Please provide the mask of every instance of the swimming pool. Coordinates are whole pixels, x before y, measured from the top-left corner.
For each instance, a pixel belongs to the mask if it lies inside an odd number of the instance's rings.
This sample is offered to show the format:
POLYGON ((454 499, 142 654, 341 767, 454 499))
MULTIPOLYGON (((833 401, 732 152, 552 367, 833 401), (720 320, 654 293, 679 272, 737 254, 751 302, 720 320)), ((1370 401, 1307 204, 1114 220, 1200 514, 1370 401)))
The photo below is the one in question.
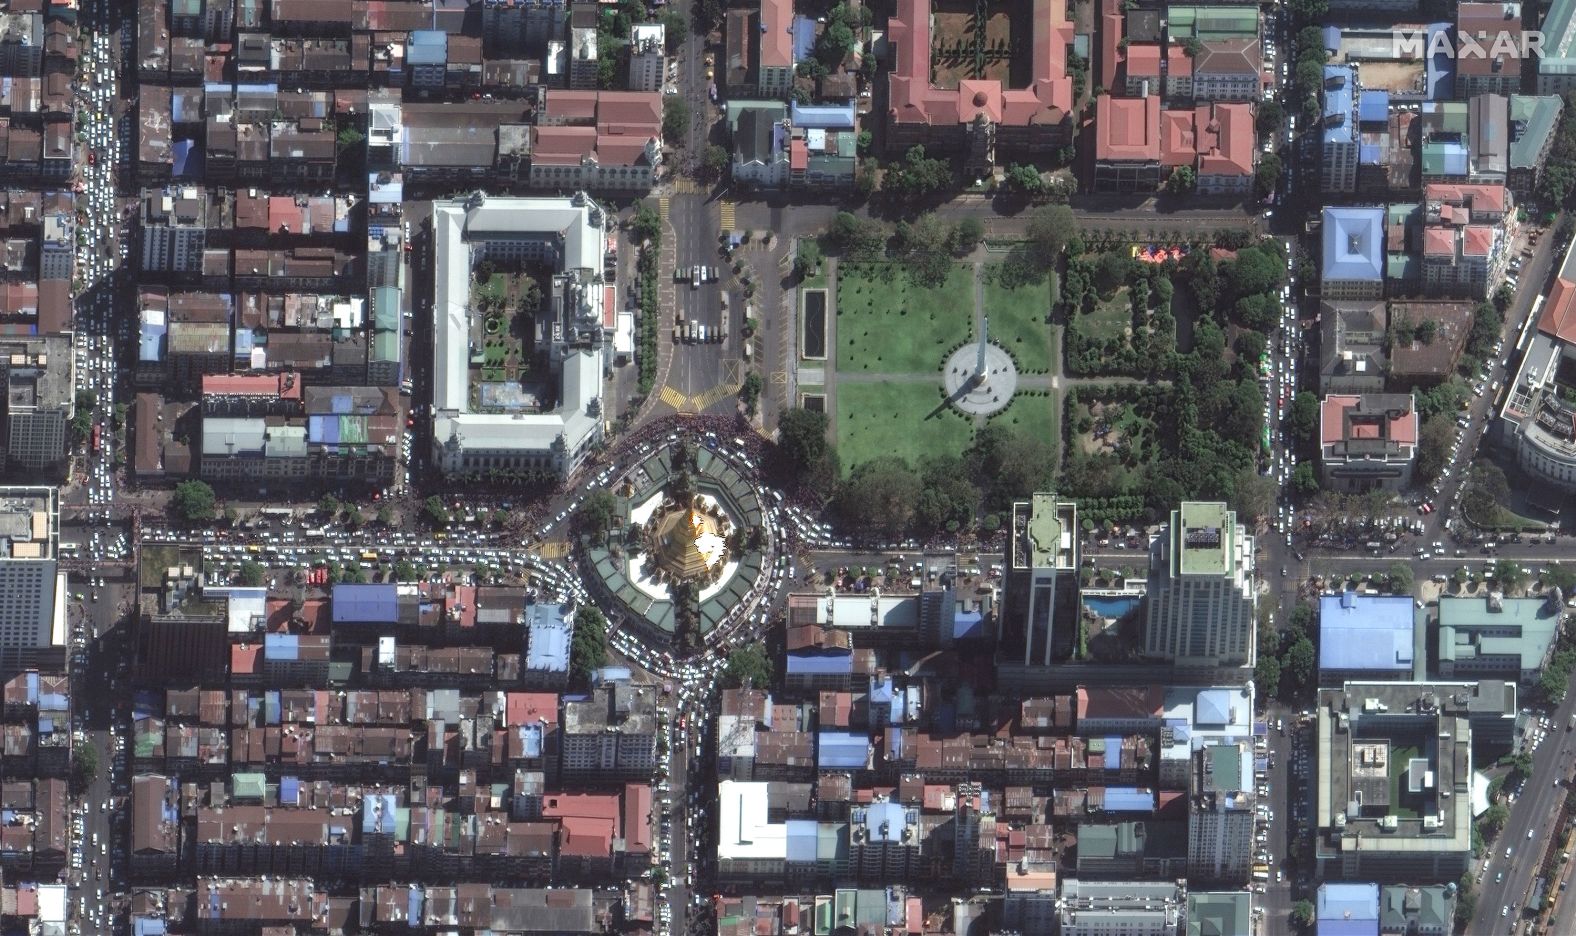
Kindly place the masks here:
POLYGON ((1083 600, 1084 606, 1093 613, 1107 618, 1120 619, 1135 609, 1142 600, 1142 596, 1085 596, 1083 600))

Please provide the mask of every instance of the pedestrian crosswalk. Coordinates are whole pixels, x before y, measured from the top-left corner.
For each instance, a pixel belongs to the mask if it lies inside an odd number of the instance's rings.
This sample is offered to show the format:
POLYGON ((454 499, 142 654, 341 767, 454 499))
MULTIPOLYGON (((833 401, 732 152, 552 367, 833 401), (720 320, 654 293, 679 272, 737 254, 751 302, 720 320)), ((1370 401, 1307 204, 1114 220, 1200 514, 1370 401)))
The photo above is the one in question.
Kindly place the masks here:
POLYGON ((692 402, 697 412, 704 412, 722 400, 738 392, 740 386, 737 382, 731 383, 725 381, 693 397, 692 402))
POLYGON ((660 196, 658 202, 659 217, 662 223, 666 224, 669 218, 670 200, 669 196, 660 196))
POLYGON ((735 230, 736 221, 735 214, 735 204, 730 200, 724 200, 719 203, 720 217, 720 228, 725 233, 735 230))
POLYGON ((686 395, 669 386, 663 386, 659 393, 659 399, 676 410, 682 410, 688 400, 686 395))

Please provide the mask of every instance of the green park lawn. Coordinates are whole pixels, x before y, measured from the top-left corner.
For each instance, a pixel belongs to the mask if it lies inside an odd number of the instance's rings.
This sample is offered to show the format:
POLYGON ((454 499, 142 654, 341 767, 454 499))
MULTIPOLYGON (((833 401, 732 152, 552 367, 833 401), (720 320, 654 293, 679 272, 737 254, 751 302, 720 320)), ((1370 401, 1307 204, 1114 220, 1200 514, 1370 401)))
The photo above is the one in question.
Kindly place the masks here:
POLYGON ((1094 342, 1103 343, 1114 338, 1122 338, 1131 327, 1133 316, 1128 287, 1120 286, 1111 298, 1098 298, 1092 312, 1079 317, 1078 328, 1085 337, 1094 342))
POLYGON ((1054 396, 1031 395, 1020 392, 1005 411, 990 417, 989 424, 1005 426, 1015 433, 1031 435, 1060 448, 1060 418, 1054 396))
MULTIPOLYGON (((836 302, 836 368, 839 373, 935 374, 938 387, 943 356, 952 346, 970 339, 972 332, 973 286, 972 267, 962 264, 955 266, 945 282, 935 289, 914 286, 900 269, 889 280, 848 264, 839 268, 836 302)), ((926 402, 936 399, 934 388, 926 402)))
POLYGON ((1010 351, 1022 372, 1034 374, 1047 373, 1052 369, 1051 328, 1047 322, 1052 305, 1057 298, 1057 284, 1054 272, 1039 283, 1008 288, 1004 286, 987 269, 984 282, 984 308, 989 317, 990 336, 993 341, 1010 351))
POLYGON ((836 437, 838 453, 845 472, 861 463, 883 455, 897 455, 916 466, 926 456, 943 453, 961 454, 972 441, 972 428, 969 422, 949 406, 942 406, 939 378, 934 382, 839 383, 836 394, 836 437))

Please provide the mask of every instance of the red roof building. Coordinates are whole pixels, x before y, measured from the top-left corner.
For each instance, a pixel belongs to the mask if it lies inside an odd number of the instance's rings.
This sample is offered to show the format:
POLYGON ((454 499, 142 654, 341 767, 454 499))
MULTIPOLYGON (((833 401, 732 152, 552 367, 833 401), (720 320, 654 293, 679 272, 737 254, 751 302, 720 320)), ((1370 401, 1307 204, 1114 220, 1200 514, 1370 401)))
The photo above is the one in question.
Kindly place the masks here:
POLYGON ((1071 140, 1072 82, 1066 70, 1067 51, 1074 37, 1063 0, 1032 0, 1031 35, 1014 47, 1033 51, 1028 86, 1009 89, 1001 81, 964 79, 945 86, 932 84, 931 0, 898 0, 897 12, 888 22, 888 35, 896 60, 889 77, 888 148, 900 153, 917 144, 945 150, 975 152, 970 143, 980 117, 994 126, 997 149, 1049 153, 1071 140))
POLYGON ((1327 491, 1358 492, 1376 489, 1399 490, 1410 484, 1419 433, 1419 418, 1413 397, 1408 394, 1369 394, 1365 395, 1328 395, 1322 403, 1320 428, 1322 484, 1327 491))

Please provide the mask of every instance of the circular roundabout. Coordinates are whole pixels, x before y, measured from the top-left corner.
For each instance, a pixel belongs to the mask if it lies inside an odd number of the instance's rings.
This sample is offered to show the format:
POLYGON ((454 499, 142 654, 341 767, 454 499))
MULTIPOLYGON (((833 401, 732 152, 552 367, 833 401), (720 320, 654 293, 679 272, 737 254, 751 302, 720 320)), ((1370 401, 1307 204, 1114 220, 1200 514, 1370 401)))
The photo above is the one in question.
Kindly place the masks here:
POLYGON ((726 453, 681 436, 640 457, 609 483, 608 489, 618 498, 621 526, 600 537, 582 536, 581 560, 585 575, 623 613, 624 623, 651 638, 672 643, 676 652, 687 653, 701 649, 713 634, 747 613, 767 575, 769 546, 763 493, 747 472, 738 467, 726 453))
POLYGON ((949 356, 943 368, 945 397, 948 403, 967 416, 990 416, 1006 408, 1016 391, 1018 376, 1014 360, 1006 350, 993 343, 976 341, 960 347, 949 356))

